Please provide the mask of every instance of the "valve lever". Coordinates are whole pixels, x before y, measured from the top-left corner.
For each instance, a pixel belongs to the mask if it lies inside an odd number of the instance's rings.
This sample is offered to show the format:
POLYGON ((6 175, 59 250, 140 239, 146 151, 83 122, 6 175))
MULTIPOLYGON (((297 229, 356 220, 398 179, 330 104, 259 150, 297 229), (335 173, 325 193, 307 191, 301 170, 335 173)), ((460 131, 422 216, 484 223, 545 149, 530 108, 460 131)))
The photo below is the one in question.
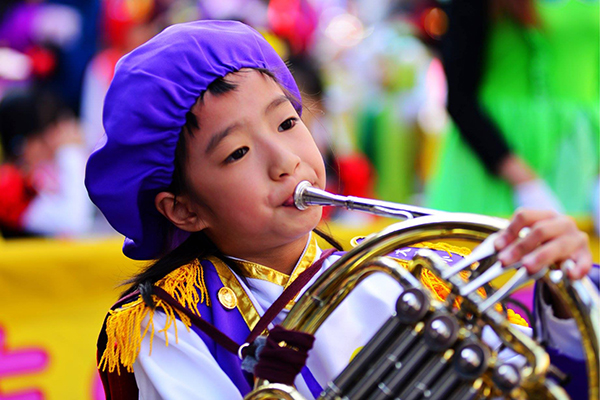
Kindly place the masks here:
POLYGON ((496 255, 496 250, 494 244, 495 239, 498 235, 498 233, 493 233, 473 250, 471 254, 461 260, 451 267, 443 271, 442 276, 443 279, 447 279, 468 267, 474 263, 496 255))
POLYGON ((500 261, 497 261, 487 270, 475 278, 459 288, 459 293, 461 296, 465 296, 477 290, 484 285, 488 283, 512 269, 520 268, 521 264, 517 263, 504 267, 500 261))
MULTIPOLYGON (((522 285, 529 281, 535 281, 542 277, 547 271, 549 267, 545 267, 536 273, 532 275, 529 274, 525 267, 521 266, 507 282, 486 299, 478 305, 478 309, 481 313, 485 311, 495 304, 503 300, 515 290, 519 288, 522 285)), ((518 263, 514 265, 521 265, 518 263)))

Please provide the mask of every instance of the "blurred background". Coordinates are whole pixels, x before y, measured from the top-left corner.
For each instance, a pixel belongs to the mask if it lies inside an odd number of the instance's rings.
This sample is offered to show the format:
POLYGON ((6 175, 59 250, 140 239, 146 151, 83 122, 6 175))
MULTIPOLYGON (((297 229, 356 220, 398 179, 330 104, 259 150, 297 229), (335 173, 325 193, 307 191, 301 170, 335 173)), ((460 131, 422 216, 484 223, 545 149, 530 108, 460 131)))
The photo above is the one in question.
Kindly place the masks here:
MULTIPOLYGON (((236 19, 258 29, 289 64, 303 94, 305 120, 324 156, 328 170, 328 190, 341 194, 375 198, 439 209, 509 217, 518 206, 551 209, 571 215, 591 237, 594 260, 598 263, 599 109, 600 9, 598 0, 110 0, 2 0, 0 10, 0 305, 0 399, 104 399, 95 367, 95 340, 108 307, 119 297, 119 283, 144 264, 126 259, 120 251, 122 241, 89 200, 83 184, 85 161, 103 135, 102 110, 104 96, 119 58, 171 24, 200 19, 236 19)), ((344 244, 356 235, 377 231, 392 221, 355 212, 326 210, 324 221, 344 244)))

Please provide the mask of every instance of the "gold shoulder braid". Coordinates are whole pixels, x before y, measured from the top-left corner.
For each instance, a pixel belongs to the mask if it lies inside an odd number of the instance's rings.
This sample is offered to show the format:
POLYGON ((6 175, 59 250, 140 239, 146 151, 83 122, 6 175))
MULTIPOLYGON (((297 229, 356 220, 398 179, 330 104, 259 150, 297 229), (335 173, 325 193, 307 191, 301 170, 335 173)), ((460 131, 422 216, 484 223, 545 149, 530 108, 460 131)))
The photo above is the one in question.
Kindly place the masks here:
MULTIPOLYGON (((136 299, 114 310, 110 310, 106 325, 107 345, 98 365, 100 369, 111 373, 115 371, 120 375, 120 365, 124 366, 128 372, 133 372, 133 365, 139 353, 142 340, 150 331, 150 353, 155 329, 153 319, 155 310, 147 306, 139 295, 136 299), (148 321, 146 328, 142 331, 142 323, 146 317, 148 321)), ((204 302, 210 307, 210 301, 204 279, 202 265, 196 260, 191 263, 180 267, 165 277, 156 284, 193 313, 200 316, 197 305, 204 302)), ((175 329, 175 338, 177 342, 177 334, 176 315, 189 331, 191 324, 190 319, 179 311, 156 296, 152 296, 157 308, 161 308, 166 316, 165 327, 158 332, 164 334, 166 344, 168 347, 168 338, 167 331, 173 325, 175 329)))

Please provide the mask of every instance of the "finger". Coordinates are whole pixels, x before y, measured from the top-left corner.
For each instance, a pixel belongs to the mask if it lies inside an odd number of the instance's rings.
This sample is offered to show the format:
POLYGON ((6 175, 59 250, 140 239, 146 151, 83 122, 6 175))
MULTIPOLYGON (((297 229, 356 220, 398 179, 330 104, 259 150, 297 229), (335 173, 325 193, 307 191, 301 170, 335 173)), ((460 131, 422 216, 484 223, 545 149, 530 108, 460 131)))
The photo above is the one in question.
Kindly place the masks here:
POLYGON ((585 249, 587 236, 582 232, 578 231, 569 235, 563 235, 547 242, 522 258, 522 262, 530 274, 534 274, 544 267, 572 257, 585 249))
POLYGON ((516 262, 542 244, 561 235, 567 235, 576 234, 577 228, 575 224, 570 218, 563 216, 558 216, 553 218, 540 221, 534 224, 528 234, 524 237, 513 242, 498 255, 499 260, 505 265, 516 262))
POLYGON ((499 251, 505 248, 517 239, 519 238, 519 234, 522 229, 530 226, 536 222, 542 220, 552 218, 558 216, 554 211, 546 210, 518 209, 513 216, 509 225, 507 228, 500 232, 494 243, 497 250, 499 251))
POLYGON ((588 274, 592 267, 593 262, 591 253, 588 248, 584 248, 574 256, 572 258, 575 264, 573 268, 566 271, 570 279, 574 280, 578 280, 582 278, 588 274))

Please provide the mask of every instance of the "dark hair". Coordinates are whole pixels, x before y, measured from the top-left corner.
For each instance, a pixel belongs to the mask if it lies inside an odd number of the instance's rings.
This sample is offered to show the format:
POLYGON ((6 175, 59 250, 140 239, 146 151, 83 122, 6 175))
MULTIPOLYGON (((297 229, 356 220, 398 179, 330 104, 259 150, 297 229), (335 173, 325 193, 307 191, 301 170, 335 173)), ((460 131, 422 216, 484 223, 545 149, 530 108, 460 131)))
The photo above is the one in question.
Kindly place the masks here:
POLYGON ((319 99, 322 98, 324 90, 320 72, 313 61, 307 56, 291 56, 286 62, 301 92, 306 95, 319 99))
MULTIPOLYGON (((130 285, 122 295, 126 295, 138 288, 147 306, 154 307, 152 296, 154 284, 176 269, 191 262, 196 259, 201 259, 211 255, 218 257, 230 267, 236 274, 244 279, 240 269, 234 261, 222 255, 215 244, 201 231, 192 233, 187 240, 175 249, 147 266, 144 270, 125 282, 130 285)), ((175 153, 175 164, 172 182, 167 190, 175 195, 175 202, 178 195, 188 192, 189 188, 185 174, 185 166, 187 158, 186 135, 192 135, 199 127, 199 123, 196 117, 190 110, 186 115, 186 122, 180 133, 175 153)), ((216 95, 227 93, 236 89, 237 85, 227 81, 225 77, 221 77, 212 82, 198 98, 201 103, 206 92, 216 95)), ((342 250, 342 246, 328 234, 315 228, 314 232, 338 250, 342 250)), ((278 82, 276 78, 271 71, 259 68, 254 69, 278 82)), ((287 90, 282 87, 286 96, 291 96, 287 90)))
POLYGON ((56 95, 50 92, 36 89, 14 89, 6 94, 0 103, 0 139, 5 159, 11 161, 21 156, 23 143, 28 137, 32 137, 41 133, 51 125, 57 122, 66 114, 66 107, 56 95))

